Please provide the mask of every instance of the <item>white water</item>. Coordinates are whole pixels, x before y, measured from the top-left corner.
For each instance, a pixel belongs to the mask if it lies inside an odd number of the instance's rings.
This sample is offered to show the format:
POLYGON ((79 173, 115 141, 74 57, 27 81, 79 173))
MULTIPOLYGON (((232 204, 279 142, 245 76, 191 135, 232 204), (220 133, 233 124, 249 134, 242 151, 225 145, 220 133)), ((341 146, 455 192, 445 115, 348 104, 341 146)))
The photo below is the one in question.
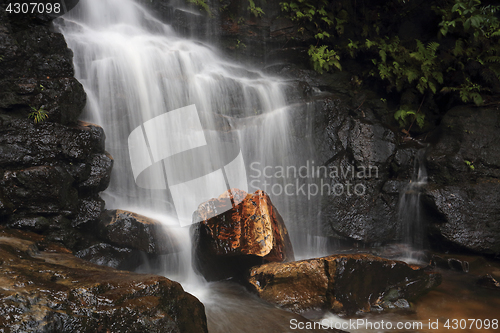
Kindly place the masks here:
MULTIPOLYGON (((180 282, 186 290, 196 295, 207 306, 210 326, 213 332, 229 332, 234 325, 245 325, 252 332, 252 323, 240 324, 241 313, 250 318, 270 317, 269 322, 279 320, 285 329, 292 314, 266 305, 241 291, 233 293, 233 286, 207 284, 193 272, 191 264, 191 247, 188 227, 180 227, 188 216, 183 216, 175 198, 194 199, 205 185, 205 195, 216 193, 195 205, 226 191, 212 186, 218 184, 256 191, 260 186, 252 184, 283 184, 288 181, 283 178, 257 176, 250 166, 253 162, 260 171, 266 166, 273 170, 276 166, 303 165, 307 155, 297 150, 291 142, 285 91, 287 83, 228 61, 209 46, 177 36, 171 27, 160 22, 131 0, 81 0, 79 4, 59 22, 58 26, 74 53, 75 75, 87 92, 87 105, 82 118, 103 127, 106 134, 106 150, 115 158, 110 186, 102 195, 108 209, 118 208, 134 211, 162 221, 182 246, 180 253, 167 255, 153 262, 146 262, 138 271, 158 273, 180 282), (152 161, 158 162, 154 155, 171 156, 170 152, 182 152, 187 144, 195 147, 200 124, 203 129, 203 136, 212 147, 207 154, 184 155, 173 163, 162 161, 150 167, 152 172, 139 172, 152 161), (226 170, 223 181, 211 174, 192 191, 184 187, 181 192, 172 192, 172 186, 215 169, 226 170), (162 123, 166 113, 195 104, 200 121, 182 115, 159 130, 150 130, 162 123), (232 183, 232 174, 223 167, 234 159, 235 146, 240 151, 248 179, 238 179, 232 183), (147 143, 134 150, 129 147, 144 138, 147 143), (192 133, 184 140, 186 130, 192 133)), ((317 213, 308 202, 303 203, 303 197, 270 194, 273 203, 277 206, 289 229, 296 254, 302 257, 313 248, 318 255, 318 238, 308 235, 308 225, 313 226, 317 213), (312 218, 306 220, 298 218, 308 212, 312 218), (306 207, 306 213, 297 214, 301 207, 306 207)))
POLYGON ((407 262, 414 262, 420 260, 421 252, 424 248, 424 223, 422 213, 422 208, 421 195, 423 187, 427 185, 427 171, 424 163, 425 159, 425 148, 419 150, 415 156, 413 177, 408 185, 404 190, 400 198, 398 210, 398 216, 401 226, 403 244, 405 244, 405 251, 403 260, 407 262))
MULTIPOLYGON (((159 219, 176 231, 185 247, 180 256, 170 257, 159 263, 166 275, 181 281, 194 280, 190 262, 190 246, 188 228, 179 228, 180 214, 179 205, 174 205, 174 198, 194 198, 203 186, 196 187, 194 192, 187 189, 172 194, 171 185, 195 178, 192 173, 201 174, 207 170, 220 168, 232 160, 233 147, 241 149, 249 184, 248 190, 254 192, 264 182, 283 185, 286 179, 256 175, 249 166, 253 163, 259 168, 303 164, 304 154, 296 149, 290 142, 288 111, 285 93, 287 82, 228 61, 210 46, 177 36, 171 27, 160 22, 131 0, 82 0, 58 25, 74 54, 75 76, 83 85, 87 94, 87 106, 81 118, 104 127, 106 135, 106 149, 115 159, 109 188, 102 194, 108 209, 126 209, 159 219), (169 164, 162 161, 155 164, 156 169, 143 177, 145 173, 137 175, 134 166, 142 163, 140 148, 133 154, 129 148, 131 132, 146 133, 151 157, 143 151, 143 159, 151 159, 165 150, 178 152, 183 150, 187 141, 174 139, 185 134, 181 117, 165 131, 148 132, 148 124, 154 127, 161 122, 160 118, 168 112, 195 104, 206 139, 213 144, 207 156, 190 155, 169 164)), ((308 225, 313 226, 318 212, 310 211, 311 219, 298 219, 297 210, 304 206, 310 210, 311 204, 299 205, 297 201, 302 199, 296 196, 274 195, 268 191, 289 229, 296 254, 301 257, 314 248, 317 255, 320 238, 308 235, 308 225)), ((225 189, 212 188, 220 179, 210 174, 203 185, 213 194, 195 205, 222 193, 225 189)), ((227 171, 222 185, 244 188, 248 183, 240 178, 237 187, 227 179, 231 176, 227 171)), ((198 123, 188 120, 189 127, 196 127, 198 123)))

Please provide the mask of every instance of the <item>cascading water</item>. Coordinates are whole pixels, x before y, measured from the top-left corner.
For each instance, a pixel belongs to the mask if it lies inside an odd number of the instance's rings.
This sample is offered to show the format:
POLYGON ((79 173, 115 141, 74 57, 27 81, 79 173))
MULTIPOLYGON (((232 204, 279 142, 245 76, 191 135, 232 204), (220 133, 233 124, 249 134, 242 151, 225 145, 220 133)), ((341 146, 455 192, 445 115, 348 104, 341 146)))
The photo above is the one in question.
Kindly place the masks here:
POLYGON ((423 187, 427 184, 427 172, 424 161, 426 149, 424 148, 418 151, 415 158, 413 176, 410 182, 403 191, 399 201, 398 216, 401 227, 402 241, 408 248, 405 255, 410 260, 423 249, 424 245, 423 234, 424 236, 424 227, 421 203, 421 195, 423 187))
MULTIPOLYGON (((248 192, 263 189, 260 185, 267 181, 269 189, 274 184, 283 184, 287 179, 265 175, 262 171, 249 176, 253 182, 236 177, 226 165, 244 162, 243 170, 249 171, 252 163, 259 169, 302 164, 306 155, 298 151, 290 142, 288 111, 285 94, 286 82, 229 62, 207 45, 178 37, 169 26, 157 20, 132 0, 82 0, 58 25, 74 53, 75 75, 85 88, 88 98, 84 119, 102 126, 107 136, 106 149, 115 158, 110 186, 103 194, 108 209, 118 208, 131 210, 158 219, 176 230, 185 246, 181 255, 168 255, 163 262, 155 263, 155 270, 186 285, 202 283, 192 274, 189 234, 188 229, 177 226, 191 224, 190 216, 183 216, 181 208, 176 199, 191 198, 204 188, 213 195, 202 200, 198 204, 220 194, 227 188, 248 186, 248 192), (208 170, 220 170, 190 190, 184 185, 198 176, 205 175, 208 170), (193 148, 194 154, 185 154, 186 148, 193 148), (201 154, 204 144, 212 147, 201 154), (222 184, 220 189, 214 189, 212 184, 222 184), (166 157, 175 158, 169 162, 166 157)), ((304 232, 294 232, 294 218, 298 197, 274 195, 271 191, 270 196, 287 223, 296 252, 300 253, 307 246, 313 246, 304 232)), ((296 221, 303 230, 307 222, 296 221)), ((192 214, 192 206, 185 209, 192 214)))

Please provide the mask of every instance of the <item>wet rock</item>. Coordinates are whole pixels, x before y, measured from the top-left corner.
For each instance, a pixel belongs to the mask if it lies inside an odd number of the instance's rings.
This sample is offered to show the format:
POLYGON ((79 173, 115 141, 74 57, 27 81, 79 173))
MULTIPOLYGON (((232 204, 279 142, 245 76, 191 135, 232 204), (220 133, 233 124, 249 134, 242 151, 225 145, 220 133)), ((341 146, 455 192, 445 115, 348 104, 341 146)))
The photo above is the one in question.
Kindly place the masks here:
POLYGON ((250 267, 266 262, 279 262, 293 260, 294 256, 292 247, 286 227, 281 216, 272 204, 268 195, 262 191, 257 191, 251 195, 243 191, 234 189, 223 194, 219 198, 211 200, 201 205, 195 213, 199 215, 203 221, 192 226, 193 237, 193 252, 195 268, 209 281, 218 280, 234 277, 240 278, 250 267), (226 210, 226 206, 228 196, 235 204, 233 208, 226 210), (225 211, 217 216, 216 211, 225 211))
POLYGON ((164 254, 173 253, 178 251, 178 245, 173 235, 169 235, 166 228, 158 221, 136 213, 122 210, 111 210, 103 213, 101 217, 101 228, 103 228, 102 237, 110 243, 116 246, 142 251, 146 253, 159 255, 164 254))
MULTIPOLYGON (((79 122, 74 126, 69 127, 54 123, 43 122, 35 125, 32 120, 19 118, 8 115, 2 115, 4 124, 0 123, 0 168, 17 168, 36 166, 53 163, 57 161, 71 171, 79 162, 91 165, 94 154, 104 154, 104 132, 100 126, 83 122, 79 122)), ((89 177, 90 168, 85 175, 74 175, 82 177, 89 177)))
POLYGON ((500 209, 498 205, 500 201, 500 180, 491 178, 487 179, 483 178, 472 182, 465 182, 460 185, 452 185, 435 188, 430 188, 427 194, 435 206, 435 219, 429 230, 435 247, 440 250, 444 247, 459 250, 464 250, 487 254, 500 254, 500 244, 497 240, 500 233, 500 226, 497 222, 500 217, 500 209))
POLYGON ((2 260, 0 267, 0 275, 2 282, 2 292, 0 296, 0 328, 9 328, 9 332, 113 332, 207 332, 206 318, 203 305, 193 296, 185 292, 179 284, 160 276, 130 273, 92 264, 52 247, 51 252, 39 250, 36 244, 37 235, 29 239, 20 239, 2 230, 0 237, 0 256, 2 260))
POLYGON ((469 262, 465 260, 461 260, 456 258, 450 257, 452 258, 444 258, 441 256, 435 254, 433 255, 432 255, 430 264, 433 266, 446 269, 449 269, 466 273, 469 272, 470 267, 469 266, 469 262))
POLYGON ((90 175, 86 180, 79 184, 79 190, 85 193, 99 192, 105 190, 108 186, 110 181, 111 175, 111 171, 113 164, 113 159, 110 154, 97 154, 93 155, 90 166, 90 175))
POLYGON ((127 270, 132 271, 138 267, 141 263, 141 255, 139 251, 126 248, 119 248, 106 243, 93 244, 88 248, 79 251, 74 255, 80 258, 86 260, 97 265, 101 265, 123 270, 127 270))
POLYGON ((16 206, 18 210, 25 210, 34 213, 55 213, 63 211, 69 214, 75 210, 78 203, 78 198, 76 190, 72 187, 73 179, 62 167, 54 166, 38 166, 14 171, 5 171, 0 182, 5 196, 16 206))
POLYGON ((403 262, 384 259, 370 255, 362 254, 345 254, 288 263, 269 263, 251 269, 248 282, 261 298, 295 312, 301 312, 309 310, 328 310, 338 313, 351 315, 359 312, 378 311, 385 308, 394 308, 407 309, 411 302, 430 289, 440 284, 441 276, 437 273, 428 272, 418 267, 408 265, 403 262))
POLYGON ((41 232, 46 230, 50 228, 51 222, 50 220, 44 217, 40 216, 34 217, 21 217, 12 221, 9 226, 14 228, 32 231, 37 232, 41 232))
MULTIPOLYGON (((0 211, 5 217, 4 221, 14 228, 25 228, 42 232, 51 232, 60 227, 51 217, 60 215, 73 220, 73 226, 85 226, 97 222, 104 208, 104 202, 97 195, 108 185, 112 164, 112 158, 104 152, 104 132, 100 126, 82 122, 70 127, 55 123, 44 123, 35 124, 30 119, 21 119, 11 115, 4 115, 4 121, 0 128, 0 199, 3 207, 0 211), (45 218, 54 222, 49 225, 30 226, 26 219, 33 221, 45 218)), ((69 246, 68 237, 64 243, 69 246)))
POLYGON ((99 220, 101 215, 104 210, 105 204, 104 200, 97 195, 93 195, 95 196, 84 198, 79 200, 79 205, 78 210, 76 216, 72 219, 71 224, 74 227, 81 227, 91 229, 96 226, 99 220))
MULTIPOLYGON (((104 151, 104 132, 99 126, 76 121, 86 104, 86 95, 82 86, 74 77, 73 56, 62 35, 56 32, 48 15, 26 15, 18 14, 8 15, 2 2, 0 13, 0 214, 0 223, 15 228, 35 231, 76 250, 91 244, 94 237, 92 229, 104 208, 104 203, 97 195, 108 186, 112 160, 104 151), (30 114, 36 110, 43 110, 49 117, 35 124, 30 114)), ((77 2, 73 0, 67 2, 68 8, 72 8, 77 2)))
POLYGON ((77 119, 86 103, 86 95, 81 84, 73 77, 72 52, 68 49, 63 36, 59 33, 54 32, 49 20, 41 20, 34 16, 25 15, 9 15, 3 9, 0 14, 0 37, 1 42, 0 52, 3 56, 0 61, 0 110, 4 109, 27 118, 33 107, 37 109, 42 108, 49 114, 48 122, 57 122, 65 124, 74 123, 77 119))
POLYGON ((316 102, 315 137, 315 144, 320 161, 328 168, 328 177, 323 181, 329 185, 329 192, 322 196, 321 211, 322 217, 325 222, 325 230, 330 236, 365 243, 385 243, 400 239, 400 227, 397 215, 399 192, 409 181, 416 149, 400 146, 394 132, 377 121, 369 108, 362 108, 363 114, 352 115, 347 98, 340 96, 333 96, 316 102))
POLYGON ((482 287, 490 289, 500 289, 500 282, 495 279, 494 277, 489 274, 486 274, 478 279, 477 284, 482 287))
POLYGON ((435 248, 441 249, 445 248, 494 255, 500 253, 500 244, 497 240, 500 233, 500 227, 497 221, 500 219, 500 208, 498 204, 500 200, 500 139, 498 135, 498 129, 500 125, 500 116, 495 108, 479 108, 462 106, 453 108, 444 117, 440 125, 435 144, 430 149, 427 155, 427 160, 429 176, 432 183, 427 194, 432 204, 432 212, 435 217, 431 224, 430 233, 435 248))

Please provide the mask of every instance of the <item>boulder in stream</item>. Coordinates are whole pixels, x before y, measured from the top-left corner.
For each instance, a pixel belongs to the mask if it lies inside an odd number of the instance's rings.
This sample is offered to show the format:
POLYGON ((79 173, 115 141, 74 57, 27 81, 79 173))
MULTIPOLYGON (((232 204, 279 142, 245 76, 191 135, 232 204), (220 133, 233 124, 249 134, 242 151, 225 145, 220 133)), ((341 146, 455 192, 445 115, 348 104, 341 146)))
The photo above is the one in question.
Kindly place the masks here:
POLYGON ((294 260, 294 254, 287 230, 282 218, 266 193, 261 190, 251 194, 233 188, 216 199, 212 199, 205 203, 201 204, 196 212, 201 218, 202 222, 192 226, 193 237, 193 252, 195 268, 209 281, 220 280, 233 277, 242 277, 250 267, 267 262, 280 262, 294 260), (221 205, 226 205, 228 195, 235 206, 219 215, 214 214, 214 211, 221 210, 221 205))
POLYGON ((133 271, 143 263, 145 258, 153 259, 161 255, 178 252, 179 246, 176 238, 160 221, 132 212, 119 209, 105 211, 100 217, 99 232, 100 237, 98 242, 78 251, 75 255, 80 258, 87 260, 95 264, 107 266, 118 269, 133 271))
POLYGON ((381 311, 386 309, 409 308, 409 303, 441 282, 441 274, 427 271, 417 266, 412 266, 400 261, 390 260, 366 254, 343 254, 319 258, 286 263, 268 263, 251 269, 248 282, 260 297, 283 308, 299 313, 310 310, 328 310, 335 313, 352 315, 358 312, 381 311))

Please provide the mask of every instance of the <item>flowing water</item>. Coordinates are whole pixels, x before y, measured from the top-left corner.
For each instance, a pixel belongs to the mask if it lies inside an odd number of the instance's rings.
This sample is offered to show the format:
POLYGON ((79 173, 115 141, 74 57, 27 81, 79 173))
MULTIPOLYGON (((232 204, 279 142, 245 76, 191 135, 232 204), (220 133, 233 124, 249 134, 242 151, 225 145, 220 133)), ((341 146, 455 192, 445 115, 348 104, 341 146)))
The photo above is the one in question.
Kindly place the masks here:
POLYGON ((424 247, 424 238, 425 230, 421 197, 422 191, 427 184, 427 171, 425 165, 425 155, 426 149, 422 147, 415 156, 413 177, 410 182, 402 192, 399 202, 398 212, 398 216, 401 228, 402 239, 405 249, 404 253, 405 261, 418 261, 422 254, 424 247))
MULTIPOLYGON (((137 212, 160 220, 176 235, 183 247, 180 253, 165 256, 154 262, 146 262, 139 270, 159 273, 181 282, 185 289, 195 294, 206 304, 210 304, 209 322, 214 332, 227 332, 227 325, 234 325, 238 311, 248 311, 252 308, 259 309, 258 317, 271 311, 259 302, 251 306, 254 299, 239 291, 240 299, 247 299, 246 304, 235 310, 234 292, 222 292, 220 285, 207 284, 194 274, 191 265, 189 230, 193 212, 199 204, 235 187, 251 192, 260 189, 280 189, 287 181, 286 176, 275 176, 276 167, 298 166, 304 164, 308 155, 291 142, 289 109, 285 92, 288 82, 265 75, 259 71, 230 62, 209 45, 177 36, 169 25, 162 23, 132 0, 81 0, 75 8, 56 23, 74 53, 75 75, 87 91, 87 105, 81 119, 103 126, 106 136, 106 149, 115 160, 109 188, 102 194, 108 209, 120 208, 137 212), (229 311, 231 316, 224 316, 229 311)), ((303 205, 296 201, 305 199, 295 196, 277 195, 267 190, 287 224, 297 255, 313 248, 320 252, 318 237, 309 235, 307 226, 314 226, 310 221, 298 220, 297 213, 303 205)), ((275 309, 275 319, 281 317, 286 327, 290 313, 275 309)))

